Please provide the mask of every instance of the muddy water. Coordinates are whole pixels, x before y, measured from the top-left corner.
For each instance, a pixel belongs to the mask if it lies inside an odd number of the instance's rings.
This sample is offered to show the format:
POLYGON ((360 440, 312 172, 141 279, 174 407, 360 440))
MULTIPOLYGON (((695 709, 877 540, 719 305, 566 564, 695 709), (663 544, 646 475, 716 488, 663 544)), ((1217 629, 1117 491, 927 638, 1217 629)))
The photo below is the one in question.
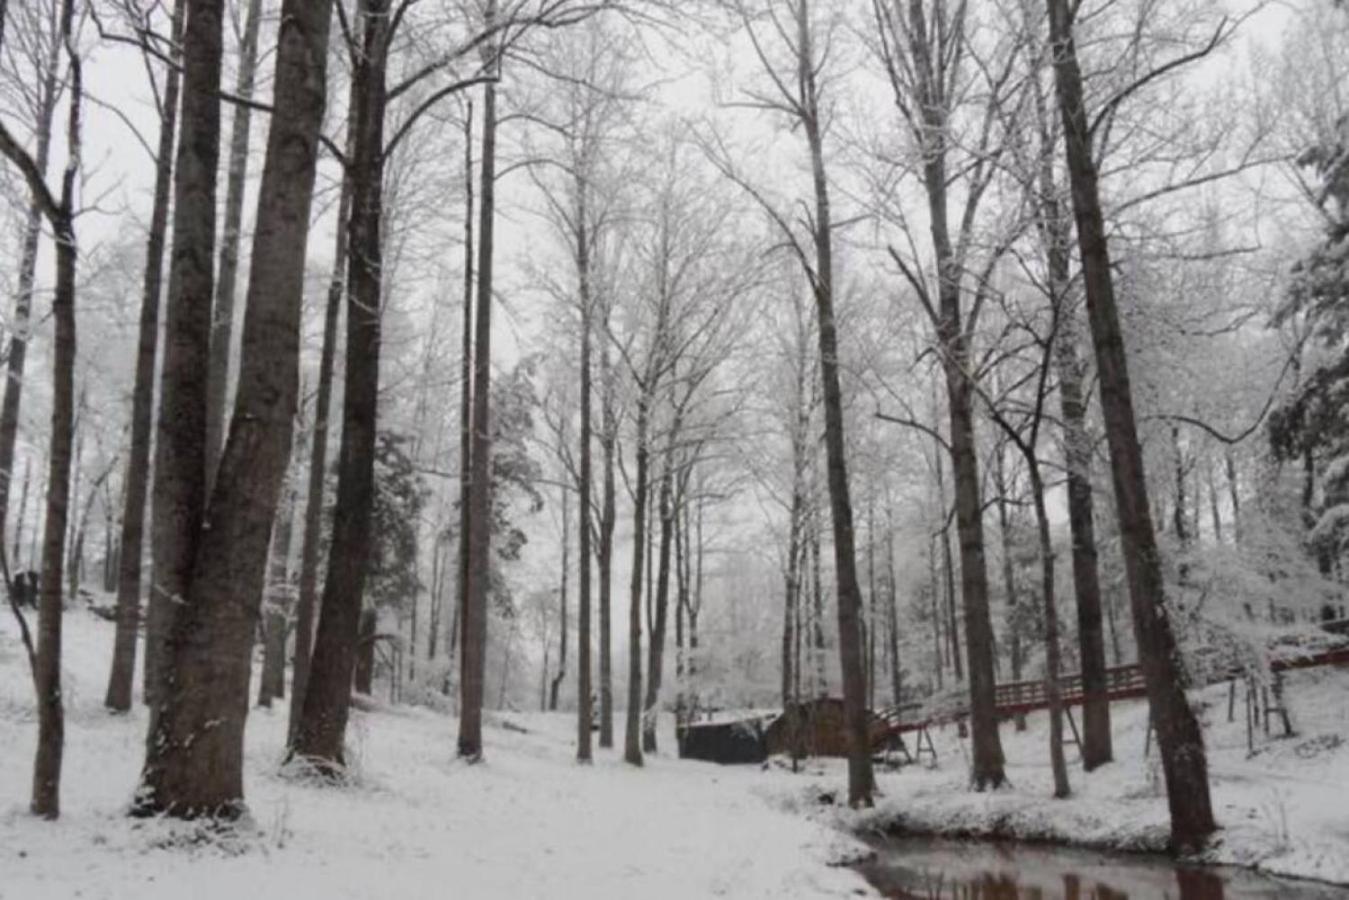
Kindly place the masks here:
POLYGON ((1236 868, 1184 866, 1164 857, 1106 853, 1026 844, 962 841, 901 836, 876 841, 877 858, 857 868, 885 897, 931 900, 1169 900, 1349 900, 1349 889, 1274 878, 1236 868))

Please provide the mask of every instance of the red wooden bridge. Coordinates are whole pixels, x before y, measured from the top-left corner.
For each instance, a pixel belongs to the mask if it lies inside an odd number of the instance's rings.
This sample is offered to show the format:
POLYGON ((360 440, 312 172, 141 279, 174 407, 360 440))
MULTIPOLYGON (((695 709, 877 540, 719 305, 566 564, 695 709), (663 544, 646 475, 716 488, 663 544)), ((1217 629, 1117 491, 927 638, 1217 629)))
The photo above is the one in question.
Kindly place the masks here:
MULTIPOLYGON (((931 749, 931 740, 927 733, 928 728, 967 719, 969 714, 966 702, 905 705, 877 709, 873 722, 872 735, 873 748, 882 749, 905 733, 918 732, 919 756, 931 749)), ((1004 718, 1050 708, 1045 680, 1000 683, 995 689, 997 715, 1004 718)), ((1339 646, 1314 652, 1298 653, 1274 658, 1269 665, 1273 673, 1330 665, 1349 665, 1349 646, 1339 646)), ((1107 697, 1110 702, 1146 697, 1146 688, 1141 666, 1135 663, 1106 669, 1107 697)), ((1060 678, 1061 701, 1065 708, 1083 704, 1084 696, 1081 673, 1075 673, 1060 678)), ((1240 666, 1227 665, 1210 672, 1205 684, 1211 684, 1245 677, 1246 671, 1240 666)))

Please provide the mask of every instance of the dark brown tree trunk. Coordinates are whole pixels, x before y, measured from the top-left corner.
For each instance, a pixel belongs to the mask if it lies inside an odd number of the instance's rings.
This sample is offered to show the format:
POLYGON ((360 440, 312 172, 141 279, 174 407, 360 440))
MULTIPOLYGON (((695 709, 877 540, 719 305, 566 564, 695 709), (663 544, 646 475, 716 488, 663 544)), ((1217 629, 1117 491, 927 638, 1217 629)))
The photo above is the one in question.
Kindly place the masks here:
MULTIPOLYGON (((46 517, 44 527, 35 673, 38 699, 38 736, 30 807, 33 814, 54 820, 59 814, 60 779, 64 738, 64 723, 61 676, 63 557, 68 512, 74 406, 73 391, 76 344, 75 302, 77 249, 74 228, 73 198, 74 170, 69 169, 59 217, 52 223, 56 236, 57 269, 53 305, 55 332, 53 367, 54 379, 46 517)), ((63 34, 70 35, 71 1, 65 2, 63 34)))
MULTIPOLYGON (((264 583, 270 533, 289 460, 298 393, 299 339, 309 219, 318 154, 318 139, 326 97, 326 66, 331 3, 285 0, 280 14, 285 26, 277 53, 274 105, 261 181, 243 331, 239 387, 228 437, 183 604, 173 620, 162 696, 157 698, 141 786, 133 810, 140 814, 166 813, 178 817, 235 817, 243 811, 242 757, 253 645, 264 583)), ((188 9, 188 32, 192 30, 196 5, 188 9)), ((190 73, 193 62, 191 47, 184 47, 190 73)), ((193 395, 204 408, 204 391, 193 395)))
POLYGON ((565 485, 561 488, 562 502, 561 516, 563 528, 562 541, 561 581, 559 595, 559 660, 557 672, 553 679, 550 687, 548 709, 555 711, 557 707, 559 688, 566 675, 567 619, 567 601, 570 561, 570 529, 571 523, 569 505, 570 489, 565 485))
POLYGON ((1042 570, 1042 598, 1045 634, 1046 664, 1045 684, 1050 716, 1050 752, 1055 798, 1067 798, 1071 793, 1064 751, 1063 706, 1060 685, 1060 673, 1061 665, 1055 589, 1055 559, 1045 499, 1045 491, 1037 460, 1031 448, 1027 461, 1031 481, 1032 497, 1036 515, 1042 570))
POLYGON ((1067 0, 1048 0, 1051 43, 1057 92, 1064 125, 1066 151, 1099 383, 1136 638, 1148 693, 1151 718, 1157 734, 1171 813, 1171 841, 1177 849, 1199 848, 1216 828, 1210 799, 1207 765, 1202 733, 1184 694, 1184 675, 1166 607, 1161 565, 1152 525, 1142 453, 1138 439, 1124 343, 1120 325, 1083 90, 1083 81, 1073 41, 1071 12, 1067 0))
MULTIPOLYGON (((466 601, 463 607, 463 659, 458 756, 471 760, 482 759, 482 713, 487 643, 487 619, 491 574, 491 470, 492 436, 490 396, 491 376, 491 313, 493 277, 497 110, 495 82, 484 85, 480 186, 481 191, 477 293, 473 363, 472 431, 468 509, 470 522, 466 601)), ((494 74, 500 70, 495 37, 490 41, 484 69, 494 74)), ((488 0, 484 21, 486 29, 494 28, 497 0, 488 0)))
POLYGON ((950 661, 955 681, 963 681, 963 665, 961 661, 961 647, 959 624, 957 612, 955 581, 955 567, 951 545, 949 519, 946 519, 947 497, 945 489, 944 463, 943 459, 944 449, 939 443, 936 449, 936 470, 939 506, 945 523, 938 536, 941 546, 944 596, 943 613, 945 617, 944 625, 939 619, 939 631, 944 627, 946 641, 944 645, 947 657, 950 661))
POLYGON ((1082 759, 1087 772, 1113 760, 1113 747, 1107 684, 1102 604, 1097 555, 1091 477, 1091 443, 1086 426, 1086 403, 1082 393, 1082 368, 1078 356, 1076 317, 1068 298, 1061 297, 1056 352, 1067 471, 1068 512, 1072 547, 1073 578, 1076 598, 1079 649, 1084 697, 1082 759))
POLYGON ((808 2, 800 0, 797 9, 797 49, 798 77, 806 113, 801 117, 811 157, 815 221, 814 235, 815 267, 813 290, 816 303, 825 424, 826 470, 833 530, 840 660, 843 680, 844 711, 849 743, 849 804, 854 807, 871 805, 873 788, 861 626, 861 598, 856 569, 855 537, 848 481, 842 393, 834 311, 831 220, 827 178, 825 171, 816 72, 808 2))
POLYGON ((338 327, 343 304, 351 200, 351 179, 349 173, 344 173, 339 201, 332 276, 328 287, 308 475, 295 620, 295 643, 291 693, 288 717, 288 739, 293 742, 303 710, 311 661, 313 641, 328 456, 327 450, 338 327))
MULTIPOLYGON (((473 107, 470 99, 466 104, 466 115, 464 125, 464 185, 465 193, 464 236, 464 267, 460 373, 459 436, 460 440, 459 477, 459 532, 457 546, 455 603, 454 614, 451 618, 447 649, 452 664, 467 602, 469 559, 469 543, 472 524, 469 505, 469 495, 471 482, 473 345, 474 253, 474 188, 472 146, 473 107)), ((460 656, 462 683, 462 652, 460 656)))
POLYGON ((42 169, 0 125, 0 151, 21 173, 36 203, 52 228, 56 245, 56 268, 53 301, 54 336, 53 357, 53 383, 46 520, 43 538, 36 652, 30 644, 26 624, 22 624, 36 692, 38 731, 34 763, 30 809, 33 814, 53 820, 59 816, 60 781, 64 740, 64 716, 61 679, 63 566, 68 512, 73 435, 76 340, 75 302, 77 251, 75 230, 75 194, 80 174, 82 96, 82 63, 73 46, 74 1, 62 0, 54 42, 65 49, 70 71, 67 140, 69 159, 63 173, 59 200, 49 191, 42 169))
POLYGON ((580 306, 580 430, 578 500, 579 573, 578 578, 579 608, 578 612, 577 759, 583 763, 592 760, 593 693, 591 647, 591 603, 592 529, 595 524, 592 507, 592 386, 591 369, 593 308, 590 283, 590 240, 585 200, 589 184, 578 183, 578 228, 576 257, 580 306))
POLYGON ((254 92, 261 14, 261 0, 248 0, 238 58, 238 77, 234 93, 242 102, 233 104, 233 122, 229 149, 225 206, 210 342, 206 429, 206 460, 208 489, 214 479, 225 437, 225 425, 227 405, 245 182, 247 173, 252 109, 250 105, 254 92))
POLYGON ((679 434, 678 414, 670 434, 665 453, 658 500, 659 530, 655 587, 655 616, 648 646, 647 676, 643 720, 643 752, 656 753, 659 710, 658 706, 662 682, 665 638, 667 630, 670 580, 671 549, 673 534, 673 520, 676 512, 673 506, 673 469, 675 464, 673 446, 679 434))
MULTIPOLYGON (((132 404, 131 437, 125 487, 125 502, 122 522, 117 585, 117 620, 112 667, 104 706, 117 713, 130 710, 139 624, 146 504, 149 491, 151 438, 154 416, 154 381, 158 341, 161 286, 171 187, 180 80, 177 64, 165 66, 165 83, 162 101, 153 204, 146 249, 132 404)), ((175 0, 171 28, 172 42, 170 61, 177 63, 186 0, 175 0)))
POLYGON ((645 560, 649 455, 648 436, 651 396, 650 382, 638 386, 641 393, 637 401, 635 451, 636 463, 634 487, 633 538, 633 557, 630 576, 629 633, 629 665, 625 729, 624 759, 628 764, 643 766, 643 753, 640 740, 642 700, 642 671, 641 667, 643 567, 645 560))
POLYGON ((899 646, 898 602, 895 564, 893 523, 886 534, 888 630, 888 642, 892 703, 898 706, 902 704, 902 671, 899 646))
MULTIPOLYGON (((613 705, 611 644, 612 568, 616 520, 616 461, 617 417, 614 375, 610 362, 607 341, 602 346, 600 364, 603 395, 601 415, 602 419, 600 440, 603 464, 603 478, 597 554, 599 619, 599 691, 600 711, 599 747, 613 748, 613 705)), ((609 312, 606 305, 601 331, 607 334, 609 312)))
POLYGON ((1000 787, 1005 783, 1004 762, 996 715, 993 634, 989 604, 989 596, 972 397, 973 389, 965 376, 969 366, 968 338, 962 322, 960 281, 963 274, 952 249, 946 223, 945 159, 929 157, 925 170, 933 239, 939 266, 939 339, 944 351, 950 437, 969 679, 973 760, 972 783, 977 790, 1000 787))
POLYGON ((223 0, 187 0, 182 48, 183 62, 181 129, 174 169, 173 234, 165 317, 152 500, 152 577, 147 614, 143 689, 152 717, 148 755, 155 756, 163 751, 154 744, 165 662, 170 653, 167 643, 178 610, 185 604, 207 499, 205 479, 205 417, 215 241, 216 201, 219 154, 223 0))
POLYGON ((1101 593, 1096 545, 1091 477, 1091 442, 1086 419, 1087 404, 1083 389, 1087 369, 1080 357, 1077 310, 1071 292, 1071 225, 1061 199, 1054 166, 1053 127, 1039 82, 1033 84, 1033 93, 1040 130, 1041 154, 1039 175, 1041 231, 1046 250, 1050 303, 1057 312, 1058 330, 1053 347, 1058 378, 1065 460, 1074 588, 1076 598, 1079 651, 1084 699, 1081 754, 1086 772, 1113 760, 1111 725, 1107 686, 1101 593))
POLYGON ((344 739, 349 714, 353 670, 357 663, 365 582, 370 557, 380 350, 380 312, 382 296, 382 218, 388 10, 387 0, 361 0, 361 51, 353 71, 350 172, 353 202, 350 212, 346 336, 346 374, 333 529, 302 713, 291 747, 291 755, 305 759, 328 775, 339 776, 346 765, 344 739))
MULTIPOLYGON (((154 416, 154 387, 163 265, 171 188, 180 81, 177 65, 167 65, 162 103, 153 204, 147 242, 132 403, 131 438, 126 478, 117 585, 117 620, 112 667, 104 705, 115 713, 130 710, 140 615, 142 561, 147 497, 149 492, 151 438, 154 416)), ((171 61, 177 62, 186 0, 175 0, 171 29, 172 40, 171 61)))
MULTIPOLYGON (((1019 599, 1016 590, 1012 557, 1011 525, 1008 505, 1010 486, 1006 473, 1001 447, 995 456, 995 484, 998 494, 996 504, 1002 548, 1002 567, 1008 614, 1008 641, 1013 682, 1020 682, 1022 674, 1022 647, 1021 620, 1018 610, 1019 599)), ((1026 731, 1026 717, 1019 713, 1015 718, 1016 731, 1026 731)))
POLYGON ((798 609, 800 592, 801 524, 803 513, 803 501, 799 467, 794 465, 795 470, 792 501, 789 510, 789 530, 787 552, 784 568, 784 607, 781 670, 781 693, 783 708, 788 709, 795 696, 793 686, 795 682, 795 650, 798 641, 796 626, 799 616, 798 609))

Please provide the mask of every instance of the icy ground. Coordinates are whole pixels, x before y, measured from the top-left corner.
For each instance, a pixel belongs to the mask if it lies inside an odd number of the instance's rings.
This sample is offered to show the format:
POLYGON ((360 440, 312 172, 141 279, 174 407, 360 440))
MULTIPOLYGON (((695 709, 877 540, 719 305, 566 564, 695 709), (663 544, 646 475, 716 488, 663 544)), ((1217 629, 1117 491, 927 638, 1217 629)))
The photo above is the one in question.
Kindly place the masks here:
POLYGON ((64 898, 268 900, 272 898, 568 898, 831 897, 867 891, 859 874, 831 865, 856 845, 824 823, 789 812, 762 796, 766 776, 756 767, 724 768, 672 759, 669 747, 639 772, 627 767, 613 751, 598 751, 594 767, 574 763, 574 717, 560 714, 489 715, 486 764, 467 766, 454 760, 455 721, 441 714, 405 708, 354 713, 349 736, 357 763, 358 785, 342 790, 309 786, 280 778, 286 704, 249 715, 245 790, 253 819, 232 836, 195 842, 192 828, 161 821, 132 821, 124 815, 142 759, 146 719, 143 708, 126 717, 110 717, 101 707, 113 637, 112 626, 82 611, 67 613, 64 675, 68 708, 61 820, 50 824, 26 813, 35 736, 31 682, 10 611, 0 619, 0 899, 9 900, 64 898), (529 733, 502 728, 506 720, 529 733))

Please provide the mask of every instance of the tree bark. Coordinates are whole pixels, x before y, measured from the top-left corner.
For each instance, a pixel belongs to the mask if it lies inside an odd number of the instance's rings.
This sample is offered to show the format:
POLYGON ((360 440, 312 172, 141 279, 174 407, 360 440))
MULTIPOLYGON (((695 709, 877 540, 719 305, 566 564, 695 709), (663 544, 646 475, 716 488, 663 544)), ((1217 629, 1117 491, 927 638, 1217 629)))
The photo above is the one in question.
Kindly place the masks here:
MULTIPOLYGON (((239 386, 231 425, 182 607, 173 620, 163 693, 156 701, 142 782, 132 811, 136 813, 233 818, 244 811, 242 772, 244 722, 248 711, 252 650, 263 587, 271 529, 289 459, 298 392, 299 338, 309 221, 318 154, 318 139, 326 98, 326 68, 331 2, 284 1, 276 65, 274 107, 261 181, 243 331, 239 386)), ((188 9, 188 32, 192 30, 196 5, 188 9)), ((189 67, 194 64, 190 46, 184 48, 189 67)), ((197 460, 201 459, 202 436, 198 433, 197 460)), ((204 408, 204 392, 194 397, 204 408)))
MULTIPOLYGON (((600 365, 603 396, 602 400, 600 440, 603 470, 603 478, 597 554, 599 621, 599 688, 600 716, 599 747, 613 748, 613 704, 611 643, 612 569, 616 520, 616 442, 618 429, 614 376, 606 342, 602 345, 600 365)), ((606 304, 601 331, 607 334, 609 311, 606 304)))
MULTIPOLYGON (((482 759, 482 714, 485 674, 488 600, 491 576, 491 472, 492 432, 490 399, 491 379, 491 314, 493 275, 497 113, 495 82, 485 83, 481 151, 479 245, 473 372, 471 464, 468 504, 470 523, 466 602, 463 608, 463 658, 458 756, 474 761, 482 759)), ((490 73, 499 72, 499 50, 494 37, 489 43, 485 68, 490 73)), ((488 0, 484 21, 486 29, 494 28, 497 7, 496 0, 488 0)))
MULTIPOLYGON (((308 476, 296 611, 294 659, 292 673, 291 699, 288 716, 288 741, 293 742, 303 710, 312 653, 328 454, 327 450, 338 328, 344 297, 345 273, 348 265, 347 250, 352 186, 349 173, 344 172, 339 200, 332 276, 328 286, 308 476)), ((348 140, 348 152, 353 148, 348 140)))
MULTIPOLYGON (((115 712, 127 712, 131 707, 137 636, 139 625, 146 507, 150 475, 151 434, 154 421, 154 386, 165 239, 167 230, 180 85, 179 69, 173 64, 165 66, 165 84, 161 109, 154 192, 144 268, 132 404, 131 439, 126 476, 117 583, 117 619, 112 666, 104 706, 115 712)), ((178 62, 186 0, 174 0, 171 29, 171 62, 178 62)))
POLYGON ((561 581, 559 595, 559 660, 557 672, 550 686, 548 709, 555 711, 557 707, 559 688, 566 675, 567 619, 567 599, 570 557, 570 530, 569 489, 565 485, 561 488, 562 502, 562 523, 563 527, 562 542, 561 581))
MULTIPOLYGON (((73 168, 67 170, 67 182, 59 217, 53 223, 56 234, 57 269, 53 306, 55 333, 53 366, 54 378, 46 517, 44 527, 35 674, 38 698, 38 736, 30 807, 33 814, 54 820, 59 814, 59 795, 64 736, 64 722, 61 675, 63 565, 69 498, 74 405, 73 392, 76 345, 75 298, 77 253, 73 205, 73 168)), ((64 35, 70 35, 71 1, 66 0, 64 35)))
POLYGON ((167 643, 176 615, 185 602, 207 500, 205 478, 205 422, 220 133, 220 104, 223 0, 187 0, 182 47, 183 61, 181 130, 174 169, 173 236, 165 317, 152 500, 153 573, 147 613, 143 692, 151 709, 150 756, 161 752, 153 743, 161 698, 164 663, 171 651, 167 643))
MULTIPOLYGON (((171 186, 180 82, 177 65, 165 65, 165 84, 162 102, 153 203, 146 252, 132 402, 131 439, 128 461, 117 585, 117 619, 112 666, 104 706, 115 712, 127 712, 131 707, 137 636, 139 627, 146 506, 150 475, 151 434, 154 421, 154 382, 158 343, 160 299, 171 186)), ((171 29, 171 63, 178 62, 186 0, 174 0, 171 29)))
POLYGON ((371 528, 374 491, 374 459, 377 423, 382 287, 382 226, 385 112, 387 100, 386 75, 389 21, 387 0, 361 0, 361 50, 353 70, 350 173, 352 190, 348 243, 348 292, 346 330, 346 374, 333 531, 302 712, 291 747, 291 756, 303 758, 327 776, 340 777, 346 766, 344 741, 360 636, 363 596, 373 538, 371 528))
POLYGON ((1101 402, 1110 454, 1113 480, 1136 638, 1165 777, 1171 820, 1171 842, 1176 849, 1197 849, 1216 828, 1210 799, 1207 765, 1202 733, 1184 694, 1184 675, 1166 607, 1161 566, 1150 514, 1142 451, 1138 439, 1124 343, 1120 325, 1083 90, 1083 81, 1073 40, 1071 12, 1067 0, 1048 0, 1051 44, 1057 93, 1064 126, 1066 151, 1090 323, 1096 357, 1101 402))
MULTIPOLYGON (((461 336, 459 432, 460 441, 459 478, 459 529, 456 564, 455 609, 449 623, 450 633, 447 639, 447 651, 452 663, 467 601, 469 560, 469 543, 472 526, 469 505, 471 479, 473 360, 474 244, 474 187, 472 149, 473 113, 472 100, 466 102, 466 115, 464 125, 464 184, 465 192, 462 331, 461 336)), ((460 656, 462 683, 462 652, 460 656)))
POLYGON ((843 679, 844 711, 849 743, 849 802, 851 806, 871 806, 873 789, 861 627, 861 598, 856 569, 855 539, 849 490, 837 337, 833 304, 832 229, 816 78, 808 0, 800 0, 797 9, 797 72, 805 108, 802 120, 811 158, 815 221, 813 232, 815 256, 814 295, 816 303, 825 424, 826 467, 833 531, 840 661, 843 679))
POLYGON ((221 244, 210 340, 206 421, 206 465, 208 490, 215 476, 224 439, 232 344, 235 301, 245 184, 247 172, 252 109, 248 102, 253 98, 256 74, 261 13, 261 0, 248 0, 238 58, 238 76, 234 94, 244 102, 233 104, 233 119, 228 160, 227 183, 221 244))
POLYGON ((595 523, 592 506, 592 384, 591 371, 593 306, 590 279, 590 236, 587 218, 586 193, 590 186, 579 178, 576 186, 578 201, 578 227, 576 260, 580 306, 580 431, 578 501, 579 574, 578 579, 579 607, 578 611, 577 758, 582 763, 590 761, 592 756, 593 701, 591 645, 591 601, 592 529, 595 523))
POLYGON ((665 452, 658 499, 659 531, 655 588, 655 619, 648 646, 648 661, 642 737, 644 753, 657 752, 658 706, 662 681, 665 642, 668 618, 671 552, 675 511, 673 507, 673 446, 679 435, 678 414, 675 425, 671 431, 665 452))
POLYGON ((627 763, 637 766, 643 765, 643 753, 640 740, 640 726, 642 703, 642 676, 641 661, 642 639, 642 594, 646 539, 646 516, 649 449, 648 442, 650 395, 650 383, 639 385, 640 395, 637 402, 635 450, 636 462, 636 473, 634 485, 633 538, 633 555, 630 577, 629 635, 629 664, 625 730, 624 758, 627 763))

